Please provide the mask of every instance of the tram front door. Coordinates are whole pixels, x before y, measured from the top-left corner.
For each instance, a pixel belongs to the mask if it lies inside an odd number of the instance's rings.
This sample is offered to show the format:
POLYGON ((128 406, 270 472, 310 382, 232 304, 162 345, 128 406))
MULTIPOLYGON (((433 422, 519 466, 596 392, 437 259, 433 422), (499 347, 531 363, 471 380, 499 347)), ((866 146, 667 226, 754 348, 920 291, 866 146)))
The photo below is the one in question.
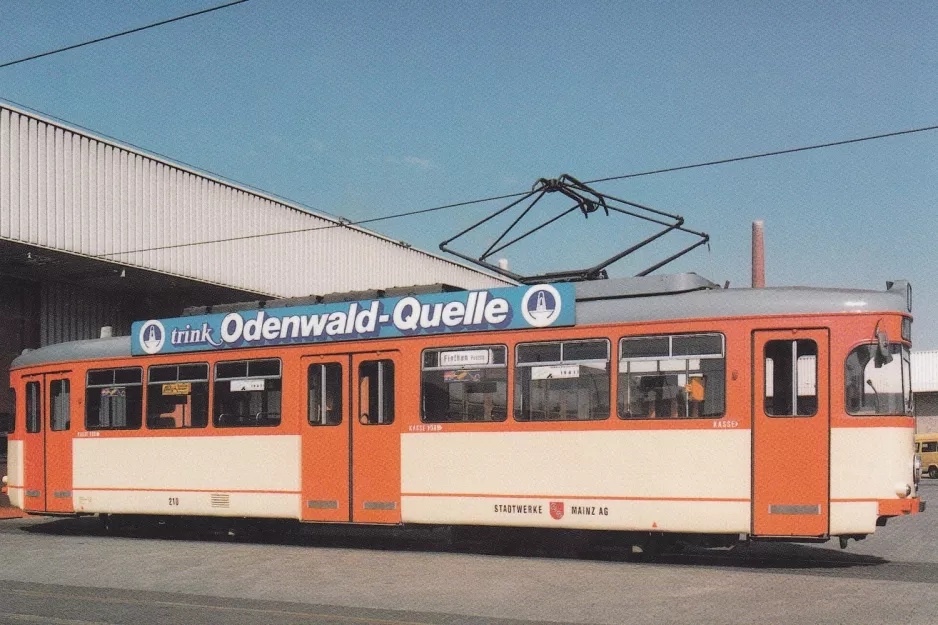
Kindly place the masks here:
POLYGON ((829 392, 829 350, 828 331, 824 329, 793 329, 777 331, 756 331, 753 335, 753 426, 752 535, 757 536, 793 536, 818 537, 827 535, 829 530, 829 445, 830 435, 829 392))

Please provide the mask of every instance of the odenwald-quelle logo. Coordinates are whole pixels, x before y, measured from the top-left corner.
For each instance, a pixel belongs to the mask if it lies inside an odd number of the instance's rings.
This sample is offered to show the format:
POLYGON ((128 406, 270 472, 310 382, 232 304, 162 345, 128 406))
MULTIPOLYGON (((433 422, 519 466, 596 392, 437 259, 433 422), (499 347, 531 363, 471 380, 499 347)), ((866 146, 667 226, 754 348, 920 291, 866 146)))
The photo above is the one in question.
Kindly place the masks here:
POLYGON ((531 287, 524 296, 521 303, 521 312, 525 320, 533 327, 546 327, 552 324, 560 315, 562 306, 559 293, 553 286, 544 284, 531 287))
POLYGON ((143 324, 140 329, 138 337, 140 345, 143 351, 148 354, 156 354, 161 350, 165 342, 166 334, 164 327, 160 321, 156 320, 150 320, 143 324))

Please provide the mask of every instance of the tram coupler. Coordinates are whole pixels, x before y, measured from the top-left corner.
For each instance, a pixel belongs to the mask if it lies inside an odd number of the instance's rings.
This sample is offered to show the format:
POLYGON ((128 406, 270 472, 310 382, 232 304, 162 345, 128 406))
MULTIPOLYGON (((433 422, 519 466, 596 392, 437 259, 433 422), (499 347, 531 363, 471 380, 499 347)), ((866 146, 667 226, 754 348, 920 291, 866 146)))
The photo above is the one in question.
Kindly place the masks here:
POLYGON ((856 541, 860 541, 865 539, 868 535, 861 535, 847 535, 839 536, 839 543, 842 550, 847 548, 848 542, 851 538, 856 541))

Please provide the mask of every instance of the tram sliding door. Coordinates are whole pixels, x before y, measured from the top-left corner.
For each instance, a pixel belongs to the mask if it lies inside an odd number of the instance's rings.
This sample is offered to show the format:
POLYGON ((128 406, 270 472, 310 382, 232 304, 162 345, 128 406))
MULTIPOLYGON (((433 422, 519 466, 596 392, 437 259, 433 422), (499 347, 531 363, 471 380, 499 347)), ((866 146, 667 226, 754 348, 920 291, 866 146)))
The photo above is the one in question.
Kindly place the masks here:
POLYGON ((45 428, 43 422, 43 375, 22 378, 25 387, 16 389, 17 402, 22 402, 25 418, 25 425, 23 437, 23 475, 24 479, 23 508, 29 511, 46 511, 46 498, 45 477, 46 473, 45 454, 45 428))
POLYGON ((46 500, 47 510, 51 512, 74 512, 72 491, 73 475, 71 404, 71 395, 70 380, 61 374, 45 375, 45 391, 44 396, 47 431, 45 435, 46 449, 46 500))
POLYGON ((305 422, 301 425, 302 505, 301 517, 303 521, 346 522, 351 521, 350 506, 350 443, 351 427, 349 393, 350 359, 348 355, 306 356, 302 361, 306 377, 305 407, 300 413, 306 415, 305 422))
POLYGON ((24 377, 24 389, 16 394, 23 397, 26 420, 24 438, 24 509, 33 511, 72 512, 72 450, 70 382, 65 371, 56 373, 24 377))
POLYGON ((400 434, 396 415, 400 402, 400 389, 405 387, 402 378, 406 373, 399 364, 399 352, 386 352, 358 354, 352 355, 352 413, 354 417, 352 425, 352 520, 356 522, 375 523, 399 523, 401 519, 400 502, 401 470, 400 465, 400 434))
POLYGON ((302 359, 307 381, 305 414, 307 422, 302 425, 302 519, 306 521, 384 523, 400 523, 400 435, 395 422, 400 372, 398 352, 371 353, 310 356, 302 359))
POLYGON ((753 336, 753 424, 752 534, 756 536, 792 536, 815 537, 827 535, 829 530, 829 437, 830 427, 829 404, 829 345, 827 329, 756 331, 753 336))

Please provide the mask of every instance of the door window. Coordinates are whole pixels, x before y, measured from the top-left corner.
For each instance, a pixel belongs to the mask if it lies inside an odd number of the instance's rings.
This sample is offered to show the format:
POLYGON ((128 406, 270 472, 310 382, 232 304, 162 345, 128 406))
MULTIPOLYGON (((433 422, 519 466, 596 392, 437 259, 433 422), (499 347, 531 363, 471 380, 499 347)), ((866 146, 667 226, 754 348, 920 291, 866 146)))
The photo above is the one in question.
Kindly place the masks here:
POLYGON ((766 415, 778 417, 795 416, 811 416, 817 413, 818 406, 817 389, 817 362, 818 350, 816 342, 812 340, 775 340, 766 342, 764 349, 765 384, 764 399, 764 410, 766 415))
POLYGON ((391 424, 394 419, 394 364, 392 360, 385 359, 373 361, 366 361, 359 364, 359 422, 364 425, 391 424))
POLYGON ((70 429, 70 382, 66 379, 52 380, 50 384, 50 428, 54 431, 66 431, 70 429))
POLYGON ((41 390, 39 382, 28 382, 26 385, 26 431, 30 433, 36 433, 41 431, 41 390))
POLYGON ((339 425, 342 421, 342 365, 338 363, 327 363, 323 364, 311 364, 308 369, 308 397, 307 401, 308 413, 308 421, 310 425, 339 425))

